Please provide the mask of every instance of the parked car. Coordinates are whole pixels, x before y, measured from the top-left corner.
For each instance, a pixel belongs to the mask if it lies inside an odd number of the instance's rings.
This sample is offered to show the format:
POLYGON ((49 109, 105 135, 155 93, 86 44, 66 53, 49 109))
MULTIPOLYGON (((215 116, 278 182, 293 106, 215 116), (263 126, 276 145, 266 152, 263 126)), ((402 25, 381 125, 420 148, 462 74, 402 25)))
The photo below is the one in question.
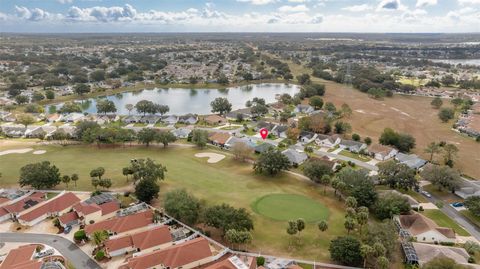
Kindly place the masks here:
POLYGON ((430 193, 426 191, 422 191, 422 194, 427 197, 430 198, 432 197, 430 193))
POLYGON ((460 202, 456 202, 451 204, 452 206, 457 208, 458 207, 463 207, 464 205, 464 204, 460 202))
POLYGON ((64 230, 64 234, 68 234, 72 229, 72 226, 66 226, 64 230))
POLYGON ((52 255, 54 254, 54 250, 52 249, 48 249, 48 250, 36 253, 35 256, 36 258, 40 258, 52 255))

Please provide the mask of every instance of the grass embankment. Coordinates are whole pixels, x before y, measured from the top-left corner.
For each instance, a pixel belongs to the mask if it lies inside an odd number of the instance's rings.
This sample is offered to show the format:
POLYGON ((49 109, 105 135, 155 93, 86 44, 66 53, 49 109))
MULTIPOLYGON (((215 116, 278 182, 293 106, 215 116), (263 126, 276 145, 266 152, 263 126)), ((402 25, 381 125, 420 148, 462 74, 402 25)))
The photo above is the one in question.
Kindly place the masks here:
MULTIPOLYGON (((0 156, 1 171, 3 175, 1 179, 1 184, 11 186, 16 184, 19 174, 19 169, 26 164, 46 160, 50 161, 58 167, 62 173, 70 174, 77 173, 80 179, 77 183, 77 187, 69 183, 69 190, 92 190, 89 173, 91 169, 101 166, 107 171, 104 177, 112 179, 112 188, 125 188, 128 184, 122 173, 122 168, 128 165, 131 159, 148 157, 153 159, 167 167, 166 179, 160 183, 160 205, 164 194, 168 191, 179 188, 185 188, 208 205, 227 203, 237 207, 244 207, 252 214, 256 228, 253 232, 253 243, 248 247, 248 251, 329 262, 328 248, 331 240, 346 233, 344 226, 344 211, 343 204, 334 197, 332 191, 323 194, 323 189, 303 180, 298 179, 294 176, 286 173, 273 177, 266 177, 254 174, 251 164, 239 163, 229 155, 223 160, 215 164, 209 164, 205 158, 195 158, 194 154, 200 152, 211 152, 226 153, 210 149, 199 150, 191 147, 170 146, 165 149, 161 147, 132 147, 98 148, 94 146, 44 146, 28 144, 35 150, 47 150, 45 154, 35 155, 30 152, 25 154, 12 154, 0 156), (318 208, 322 205, 328 209, 328 230, 322 233, 318 229, 316 223, 307 223, 306 227, 299 237, 301 243, 292 250, 289 246, 291 237, 286 233, 287 221, 277 221, 254 212, 251 205, 260 198, 273 193, 299 196, 317 203, 318 208)), ((305 212, 294 216, 308 219, 313 213, 305 212)), ((62 190, 66 185, 62 184, 57 187, 62 190)))

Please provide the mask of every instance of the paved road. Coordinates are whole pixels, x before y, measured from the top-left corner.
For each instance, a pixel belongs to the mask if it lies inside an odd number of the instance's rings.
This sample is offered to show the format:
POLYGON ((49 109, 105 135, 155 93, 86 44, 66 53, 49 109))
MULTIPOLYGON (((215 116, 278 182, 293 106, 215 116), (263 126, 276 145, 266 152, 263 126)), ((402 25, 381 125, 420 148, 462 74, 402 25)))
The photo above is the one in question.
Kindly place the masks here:
POLYGON ((333 158, 338 159, 345 161, 350 161, 361 167, 374 171, 378 171, 378 167, 356 159, 342 155, 329 152, 325 152, 316 150, 314 152, 316 155, 325 156, 333 158))
POLYGON ((16 242, 35 243, 39 243, 43 244, 48 245, 56 249, 76 268, 102 269, 99 265, 77 246, 72 242, 62 237, 56 235, 44 234, 22 233, 0 233, 0 242, 16 242))

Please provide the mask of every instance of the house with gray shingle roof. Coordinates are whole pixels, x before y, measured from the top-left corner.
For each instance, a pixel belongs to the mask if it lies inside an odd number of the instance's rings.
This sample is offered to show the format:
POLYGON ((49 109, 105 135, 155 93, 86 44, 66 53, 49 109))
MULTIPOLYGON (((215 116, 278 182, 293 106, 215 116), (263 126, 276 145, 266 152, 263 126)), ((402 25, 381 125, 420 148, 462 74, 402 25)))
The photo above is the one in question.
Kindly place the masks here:
POLYGON ((300 152, 293 149, 287 149, 283 151, 282 154, 286 156, 292 165, 299 165, 306 161, 308 159, 308 155, 303 152, 300 152))

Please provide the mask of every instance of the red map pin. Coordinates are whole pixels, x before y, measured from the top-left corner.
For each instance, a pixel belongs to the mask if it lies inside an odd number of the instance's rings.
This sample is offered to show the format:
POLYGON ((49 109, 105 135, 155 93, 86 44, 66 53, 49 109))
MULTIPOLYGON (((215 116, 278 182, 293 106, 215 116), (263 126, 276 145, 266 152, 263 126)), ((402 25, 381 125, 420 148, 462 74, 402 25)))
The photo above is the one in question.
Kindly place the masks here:
POLYGON ((268 134, 268 130, 264 128, 263 127, 260 131, 260 134, 262 138, 263 139, 265 140, 267 138, 268 134))

